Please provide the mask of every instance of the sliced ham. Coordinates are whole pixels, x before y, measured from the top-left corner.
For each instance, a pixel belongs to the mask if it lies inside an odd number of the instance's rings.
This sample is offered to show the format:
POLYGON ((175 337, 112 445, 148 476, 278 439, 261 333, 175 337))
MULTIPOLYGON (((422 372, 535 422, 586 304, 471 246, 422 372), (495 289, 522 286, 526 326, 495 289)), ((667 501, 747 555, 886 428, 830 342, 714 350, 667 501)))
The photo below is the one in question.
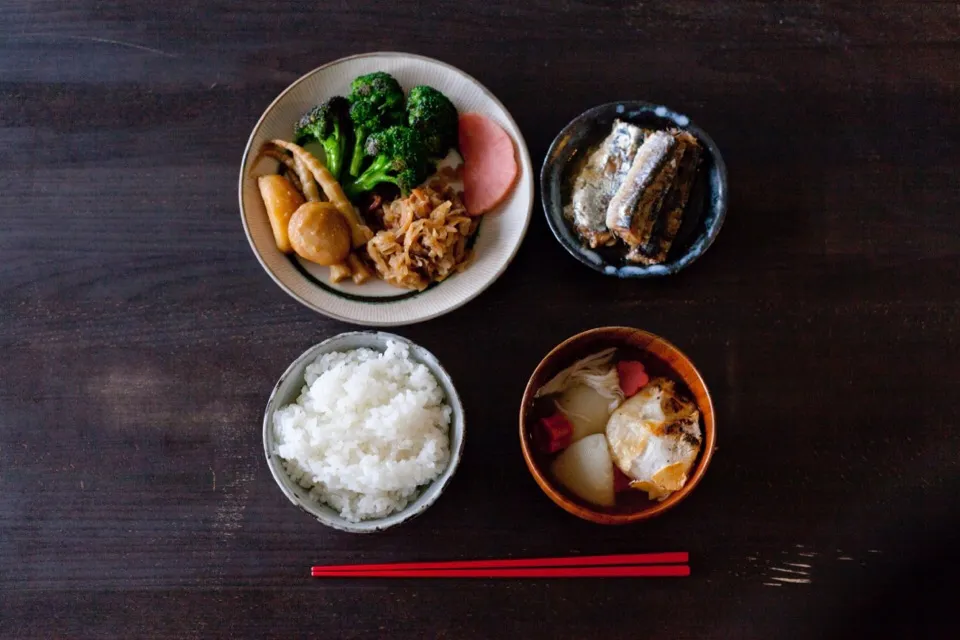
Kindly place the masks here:
POLYGON ((626 398, 634 396, 638 391, 649 383, 649 377, 643 364, 637 361, 621 361, 617 363, 617 368, 620 386, 626 398))
POLYGON ((485 116, 475 113, 467 113, 459 116, 459 142, 460 152, 464 160, 463 172, 464 180, 464 205, 470 215, 480 215, 493 209, 508 195, 518 176, 519 171, 512 139, 500 126, 485 116))

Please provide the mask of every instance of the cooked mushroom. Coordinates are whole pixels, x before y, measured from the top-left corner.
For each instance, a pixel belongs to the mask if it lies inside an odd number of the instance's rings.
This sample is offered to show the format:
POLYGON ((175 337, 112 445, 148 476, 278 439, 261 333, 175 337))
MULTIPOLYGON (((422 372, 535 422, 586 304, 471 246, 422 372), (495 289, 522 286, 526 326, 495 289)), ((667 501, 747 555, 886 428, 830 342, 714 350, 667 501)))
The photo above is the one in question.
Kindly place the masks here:
POLYGON ((296 162, 292 157, 279 148, 269 147, 264 147, 252 164, 255 165, 261 156, 271 158, 276 160, 285 167, 285 176, 295 188, 298 192, 303 193, 303 187, 297 173, 296 162))
POLYGON ((364 245, 373 235, 369 228, 364 224, 356 210, 346 197, 341 186, 320 161, 314 156, 298 145, 276 138, 268 143, 287 150, 310 171, 331 203, 341 212, 349 224, 354 248, 364 245))
POLYGON ((297 175, 301 183, 303 193, 307 201, 312 202, 317 202, 321 200, 319 188, 314 176, 306 164, 301 158, 294 156, 294 163, 297 175))
MULTIPOLYGON (((259 153, 277 159, 290 169, 292 167, 302 185, 302 190, 308 202, 319 201, 318 184, 330 202, 340 213, 348 228, 352 248, 358 248, 364 245, 373 235, 356 210, 346 197, 339 183, 319 160, 300 146, 286 141, 278 139, 266 142, 259 153)), ((370 271, 358 257, 348 253, 341 262, 331 264, 330 279, 335 283, 352 276, 354 282, 359 285, 367 281, 372 275, 370 271)), ((303 255, 308 260, 317 261, 303 255)))

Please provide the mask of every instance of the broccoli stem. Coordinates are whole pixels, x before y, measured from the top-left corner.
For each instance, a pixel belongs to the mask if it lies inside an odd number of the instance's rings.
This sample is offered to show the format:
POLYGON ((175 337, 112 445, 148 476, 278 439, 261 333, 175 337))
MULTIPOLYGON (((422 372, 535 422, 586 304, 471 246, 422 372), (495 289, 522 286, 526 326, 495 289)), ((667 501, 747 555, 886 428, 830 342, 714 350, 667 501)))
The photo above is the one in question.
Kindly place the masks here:
POLYGON ((358 128, 355 133, 355 138, 349 172, 351 176, 355 177, 360 176, 363 160, 365 156, 364 145, 367 137, 367 133, 365 129, 358 128))
POLYGON ((346 194, 348 198, 353 199, 361 194, 373 190, 379 183, 388 182, 397 185, 397 179, 389 174, 390 168, 390 158, 386 156, 377 156, 369 167, 354 181, 347 184, 344 188, 346 194))
POLYGON ((330 137, 323 140, 322 143, 324 149, 326 162, 326 167, 335 179, 339 179, 342 166, 342 155, 339 143, 335 137, 330 137))

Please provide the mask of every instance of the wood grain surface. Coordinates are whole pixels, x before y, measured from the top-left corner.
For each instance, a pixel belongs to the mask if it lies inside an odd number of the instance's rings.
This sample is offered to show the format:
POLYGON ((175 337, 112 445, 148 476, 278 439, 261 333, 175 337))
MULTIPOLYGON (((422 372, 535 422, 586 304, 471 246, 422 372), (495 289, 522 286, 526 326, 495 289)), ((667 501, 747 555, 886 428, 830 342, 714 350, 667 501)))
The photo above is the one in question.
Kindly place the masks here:
POLYGON ((606 638, 955 637, 960 499, 958 396, 960 389, 960 7, 957 2, 703 1, 609 3, 580 1, 163 2, 6 0, 0 9, 0 592, 0 638, 293 638, 606 638), (512 110, 538 165, 555 133, 580 111, 604 101, 631 98, 661 102, 691 115, 719 143, 729 167, 731 201, 727 221, 714 247, 688 271, 661 281, 623 282, 590 273, 555 243, 539 209, 516 261, 495 285, 460 311, 398 331, 434 352, 454 377, 467 411, 469 437, 461 469, 443 498, 421 518, 377 536, 355 536, 327 530, 287 503, 265 467, 259 426, 264 403, 278 375, 304 348, 350 327, 313 314, 290 299, 261 271, 244 238, 235 199, 238 163, 249 132, 267 104, 297 76, 329 60, 370 50, 403 50, 443 59, 481 80, 512 110), (526 378, 549 348, 580 330, 614 324, 640 327, 668 338, 691 357, 709 384, 716 404, 719 448, 701 486, 675 510, 650 522, 614 529, 578 521, 545 497, 524 468, 515 421, 526 378), (682 580, 319 582, 307 578, 310 564, 595 554, 688 549, 694 575, 682 580))

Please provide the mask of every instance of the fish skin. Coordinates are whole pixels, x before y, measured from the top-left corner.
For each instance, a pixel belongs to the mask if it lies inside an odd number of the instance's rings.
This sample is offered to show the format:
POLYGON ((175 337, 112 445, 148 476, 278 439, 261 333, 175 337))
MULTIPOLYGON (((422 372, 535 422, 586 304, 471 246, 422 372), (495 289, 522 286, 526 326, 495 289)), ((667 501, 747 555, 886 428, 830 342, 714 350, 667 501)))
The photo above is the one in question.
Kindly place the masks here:
POLYGON ((575 177, 570 201, 564 208, 564 214, 582 240, 592 248, 614 245, 621 241, 627 246, 626 261, 648 265, 658 264, 664 261, 680 229, 697 171, 701 149, 698 140, 688 132, 680 130, 656 131, 645 130, 616 119, 609 135, 592 151, 575 177))
POLYGON ((645 137, 643 130, 636 126, 616 119, 610 133, 591 155, 574 180, 571 201, 565 208, 565 216, 572 221, 577 233, 593 248, 614 243, 616 238, 606 224, 606 214, 609 204, 626 176, 645 137))
POLYGON ((686 132, 681 132, 676 135, 678 146, 678 166, 675 178, 664 197, 659 216, 650 236, 645 242, 631 250, 627 256, 628 260, 649 265, 663 263, 681 226, 683 214, 686 208, 698 168, 701 150, 696 138, 686 132))
POLYGON ((658 201, 673 174, 670 169, 671 153, 675 145, 674 137, 670 133, 663 131, 655 131, 648 136, 638 151, 627 174, 614 197, 610 200, 606 214, 606 225, 610 229, 627 244, 632 247, 641 244, 640 235, 648 226, 652 227, 651 213, 652 205, 658 201))

